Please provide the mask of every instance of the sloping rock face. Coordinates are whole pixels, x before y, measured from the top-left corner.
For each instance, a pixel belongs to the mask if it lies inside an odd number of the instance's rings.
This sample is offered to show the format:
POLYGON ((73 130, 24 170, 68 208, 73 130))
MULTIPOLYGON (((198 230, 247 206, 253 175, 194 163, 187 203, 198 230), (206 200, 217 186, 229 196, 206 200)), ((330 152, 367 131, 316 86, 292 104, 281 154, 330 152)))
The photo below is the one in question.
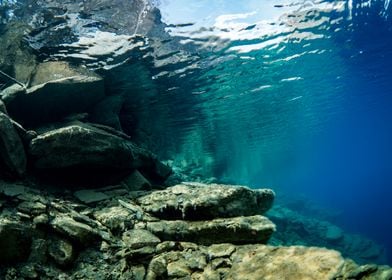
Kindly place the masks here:
POLYGON ((13 124, 11 119, 6 115, 0 111, 0 159, 10 173, 15 175, 20 176, 24 174, 26 170, 26 157, 24 148, 21 140, 13 124))
POLYGON ((274 199, 274 194, 272 190, 266 189, 251 189, 241 186, 234 186, 214 184, 209 185, 198 183, 183 183, 163 190, 154 192, 152 194, 139 198, 138 201, 146 212, 163 219, 174 219, 197 220, 210 219, 220 217, 226 217, 247 216, 261 214, 265 212, 272 206, 274 199))
POLYGON ((81 69, 74 69, 64 62, 47 62, 37 66, 35 74, 32 78, 32 85, 25 91, 16 91, 5 94, 2 97, 7 107, 10 116, 18 122, 27 127, 58 120, 72 113, 85 112, 91 108, 104 97, 104 83, 102 78, 94 73, 81 69))

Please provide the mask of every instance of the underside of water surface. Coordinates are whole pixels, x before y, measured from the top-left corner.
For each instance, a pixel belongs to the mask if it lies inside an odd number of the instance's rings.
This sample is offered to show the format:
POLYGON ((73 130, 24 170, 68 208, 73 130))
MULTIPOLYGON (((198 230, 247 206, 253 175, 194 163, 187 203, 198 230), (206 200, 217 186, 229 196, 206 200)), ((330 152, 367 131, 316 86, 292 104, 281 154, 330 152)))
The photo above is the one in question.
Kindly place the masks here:
MULTIPOLYGON (((39 62, 62 61, 91 70, 104 77, 107 98, 100 109, 90 115, 97 122, 127 134, 139 145, 148 147, 175 170, 183 172, 193 180, 273 188, 276 193, 276 205, 289 207, 308 217, 324 219, 337 224, 345 231, 372 239, 390 256, 379 261, 391 264, 392 240, 392 202, 392 6, 388 0, 319 0, 305 1, 245 0, 241 1, 201 0, 132 0, 44 1, 0 1, 1 70, 20 83, 30 86, 28 55, 34 55, 39 62), (14 43, 20 36, 21 53, 13 54, 14 43)), ((38 123, 58 121, 60 117, 55 114, 48 116, 28 115, 27 109, 15 108, 16 121, 24 120, 26 129, 35 129, 38 123)), ((2 74, 0 81, 2 90, 15 82, 2 74)))

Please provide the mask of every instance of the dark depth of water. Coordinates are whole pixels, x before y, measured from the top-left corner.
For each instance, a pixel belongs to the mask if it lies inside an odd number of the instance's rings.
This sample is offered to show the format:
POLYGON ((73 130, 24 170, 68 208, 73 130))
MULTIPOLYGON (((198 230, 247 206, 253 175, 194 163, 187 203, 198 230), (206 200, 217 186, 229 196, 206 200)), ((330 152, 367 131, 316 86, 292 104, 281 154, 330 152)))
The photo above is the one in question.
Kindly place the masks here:
MULTIPOLYGON (((392 188, 392 19, 392 5, 388 1, 364 1, 346 0, 342 1, 248 0, 239 1, 205 0, 122 1, 118 0, 94 10, 102 1, 90 1, 96 6, 82 16, 78 12, 79 6, 67 6, 71 21, 46 26, 30 38, 30 44, 42 54, 52 58, 79 60, 93 69, 116 69, 124 76, 113 75, 112 86, 128 95, 147 100, 138 109, 145 118, 145 125, 153 128, 152 137, 156 140, 160 156, 173 160, 175 165, 199 172, 202 177, 216 176, 218 180, 257 187, 267 186, 276 190, 278 197, 282 193, 295 197, 301 195, 325 208, 341 211, 340 224, 345 230, 361 233, 375 239, 392 253, 392 188), (51 39, 52 33, 43 32, 60 24, 73 36, 62 36, 63 42, 51 39), (105 53, 90 46, 101 46, 112 51, 105 53), (90 38, 90 45, 82 44, 79 38, 90 38), (119 16, 113 17, 113 8, 119 16), (115 68, 115 64, 127 62, 115 68)), ((29 15, 6 10, 3 17, 23 17, 26 22, 29 15)), ((32 7, 29 12, 37 13, 39 9, 32 7)), ((32 1, 20 1, 22 6, 32 1)))

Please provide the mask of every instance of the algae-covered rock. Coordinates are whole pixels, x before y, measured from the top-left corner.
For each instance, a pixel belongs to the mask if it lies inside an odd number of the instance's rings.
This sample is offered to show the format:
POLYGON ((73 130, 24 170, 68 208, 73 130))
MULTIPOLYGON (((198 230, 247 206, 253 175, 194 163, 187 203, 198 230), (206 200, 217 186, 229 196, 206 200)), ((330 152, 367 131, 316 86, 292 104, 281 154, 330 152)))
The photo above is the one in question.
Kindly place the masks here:
POLYGON ((26 170, 26 162, 27 162, 24 148, 21 140, 13 124, 11 119, 5 114, 0 112, 0 159, 4 165, 5 165, 9 172, 18 176, 20 176, 24 174, 26 170))
POLYGON ((257 246, 249 246, 237 247, 231 258, 233 263, 232 267, 226 279, 282 279, 291 280, 306 279, 323 280, 332 279, 338 272, 340 268, 344 263, 344 260, 338 252, 321 248, 310 247, 308 248, 299 246, 285 247, 276 247, 256 245, 257 246))
POLYGON ((57 215, 50 223, 53 229, 57 232, 63 235, 72 240, 76 241, 80 244, 87 245, 92 243, 100 239, 100 237, 97 231, 88 225, 80 222, 76 221, 70 217, 65 215, 57 215))
POLYGON ((210 219, 220 217, 228 217, 245 216, 261 214, 267 211, 272 205, 274 198, 274 194, 272 190, 266 189, 250 189, 246 187, 215 184, 183 183, 163 190, 154 192, 138 199, 138 201, 144 210, 162 219, 174 219, 197 220, 210 219))
POLYGON ((135 229, 124 232, 122 236, 122 239, 125 245, 129 248, 134 249, 138 249, 144 247, 150 246, 154 247, 160 243, 160 239, 147 230, 139 229, 135 229))
POLYGON ((76 253, 74 248, 72 244, 68 241, 64 239, 58 238, 53 238, 49 243, 48 249, 48 253, 49 255, 58 265, 63 266, 68 266, 73 262, 76 255, 76 253))
MULTIPOLYGON (((226 218, 221 218, 208 221, 185 221, 179 220, 171 221, 163 220, 155 222, 146 222, 146 229, 150 231, 162 240, 171 241, 187 241, 207 245, 218 243, 231 243, 235 244, 258 243, 266 243, 276 228, 273 223, 263 216, 257 215, 257 216, 226 218)), ((138 224, 137 227, 144 227, 144 224, 138 224)))

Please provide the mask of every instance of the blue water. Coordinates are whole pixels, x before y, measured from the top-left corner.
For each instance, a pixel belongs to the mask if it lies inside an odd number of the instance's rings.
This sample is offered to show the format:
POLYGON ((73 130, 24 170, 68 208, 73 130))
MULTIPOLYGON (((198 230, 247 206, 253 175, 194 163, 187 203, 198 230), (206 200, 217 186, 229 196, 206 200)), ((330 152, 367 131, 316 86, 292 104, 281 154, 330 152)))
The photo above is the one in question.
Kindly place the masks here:
POLYGON ((340 212, 338 224, 348 232, 362 233, 386 247, 392 264, 392 218, 392 147, 392 4, 389 0, 343 1, 245 0, 241 1, 221 0, 194 0, 130 1, 116 0, 105 6, 103 0, 87 7, 91 1, 84 1, 88 12, 79 13, 80 6, 68 6, 57 1, 62 9, 52 9, 51 14, 62 13, 67 9, 71 16, 67 24, 61 22, 44 25, 32 15, 46 8, 26 5, 32 1, 20 1, 21 7, 4 12, 10 19, 18 17, 27 22, 33 22, 38 31, 28 38, 28 42, 46 59, 65 59, 97 70, 109 77, 108 88, 125 95, 140 117, 138 125, 147 131, 156 152, 163 158, 172 160, 175 165, 206 178, 214 177, 221 181, 260 187, 265 186, 273 188, 278 195, 303 196, 328 210, 340 212), (97 54, 95 47, 106 49, 115 46, 110 52, 97 54), (91 44, 82 44, 80 38, 89 38, 91 44), (66 31, 67 36, 55 34, 66 31), (113 19, 112 14, 121 15, 113 19))

